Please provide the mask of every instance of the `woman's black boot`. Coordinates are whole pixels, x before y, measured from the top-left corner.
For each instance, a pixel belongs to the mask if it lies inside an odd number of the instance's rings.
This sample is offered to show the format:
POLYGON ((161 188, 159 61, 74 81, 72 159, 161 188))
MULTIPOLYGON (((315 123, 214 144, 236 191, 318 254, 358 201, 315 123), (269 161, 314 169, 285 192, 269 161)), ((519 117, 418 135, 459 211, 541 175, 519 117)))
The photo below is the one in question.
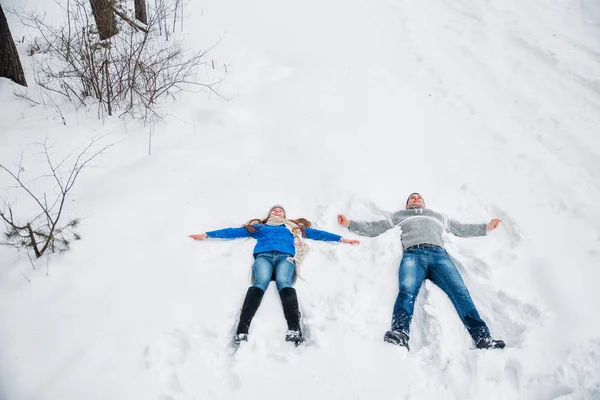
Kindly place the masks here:
POLYGON ((286 341, 293 342, 297 346, 304 341, 300 326, 300 314, 297 295, 295 289, 290 287, 282 289, 279 293, 281 298, 284 313, 288 326, 288 330, 286 334, 286 341))
POLYGON ((260 304, 264 294, 264 290, 253 286, 248 289, 242 308, 239 322, 235 339, 235 342, 246 341, 250 325, 253 318, 260 304))

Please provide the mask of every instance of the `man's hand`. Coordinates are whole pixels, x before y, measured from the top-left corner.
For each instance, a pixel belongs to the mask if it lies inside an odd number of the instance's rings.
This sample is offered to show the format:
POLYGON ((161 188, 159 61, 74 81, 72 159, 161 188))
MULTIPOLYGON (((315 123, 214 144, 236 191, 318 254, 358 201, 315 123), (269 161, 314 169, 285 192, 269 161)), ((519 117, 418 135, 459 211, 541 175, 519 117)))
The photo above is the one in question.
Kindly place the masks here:
POLYGON ((501 221, 500 219, 494 218, 486 225, 486 231, 490 231, 497 228, 499 225, 501 221))
POLYGON ((337 219, 339 224, 346 227, 349 227, 350 223, 350 219, 346 217, 346 216, 342 214, 338 214, 337 219))
POLYGON ((188 236, 192 238, 195 240, 203 240, 208 237, 206 233, 201 233, 203 234, 193 234, 188 236))
POLYGON ((353 245, 357 245, 360 244, 360 241, 355 239, 340 238, 340 242, 353 245))

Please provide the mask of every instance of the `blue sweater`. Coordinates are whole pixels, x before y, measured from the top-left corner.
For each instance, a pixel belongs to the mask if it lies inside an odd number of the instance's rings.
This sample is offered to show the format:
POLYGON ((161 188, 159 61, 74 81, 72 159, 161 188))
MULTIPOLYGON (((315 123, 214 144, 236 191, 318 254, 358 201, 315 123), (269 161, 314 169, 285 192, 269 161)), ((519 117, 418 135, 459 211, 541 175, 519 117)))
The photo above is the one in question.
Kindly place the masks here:
MULTIPOLYGON (((234 239, 237 238, 252 237, 256 239, 257 243, 252 254, 275 251, 292 255, 295 255, 294 236, 284 224, 276 226, 255 224, 257 225, 252 225, 257 229, 254 233, 250 233, 245 227, 235 228, 228 228, 206 232, 208 238, 234 239)), ((328 232, 310 228, 306 228, 306 237, 313 240, 332 241, 338 241, 343 237, 328 232)))

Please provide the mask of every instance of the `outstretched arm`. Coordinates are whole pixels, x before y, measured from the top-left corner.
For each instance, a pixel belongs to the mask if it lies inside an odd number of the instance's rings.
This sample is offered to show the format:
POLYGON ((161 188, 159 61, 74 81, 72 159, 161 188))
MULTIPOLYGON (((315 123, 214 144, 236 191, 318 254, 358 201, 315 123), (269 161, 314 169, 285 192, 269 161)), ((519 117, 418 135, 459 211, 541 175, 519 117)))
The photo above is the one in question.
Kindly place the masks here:
POLYGON ((238 238, 249 237, 252 235, 244 226, 239 228, 229 228, 211 231, 205 233, 188 235, 195 240, 202 240, 208 238, 235 239, 238 238))
POLYGON ((489 223, 485 224, 463 224, 457 221, 453 220, 448 220, 448 231, 453 234, 460 237, 464 237, 485 236, 487 232, 497 228, 502 220, 494 218, 489 223))
POLYGON ((374 237, 379 235, 395 227, 389 221, 385 220, 369 222, 359 222, 350 220, 349 218, 342 214, 339 214, 337 218, 340 225, 348 227, 351 231, 355 233, 360 235, 374 237))
POLYGON ((312 228, 305 228, 306 238, 314 240, 329 241, 333 241, 337 242, 341 240, 342 238, 341 236, 331 233, 312 228))
POLYGON ((340 242, 348 244, 359 244, 360 242, 354 239, 347 239, 335 234, 324 231, 311 228, 306 228, 305 233, 306 231, 306 237, 313 240, 332 241, 340 242))

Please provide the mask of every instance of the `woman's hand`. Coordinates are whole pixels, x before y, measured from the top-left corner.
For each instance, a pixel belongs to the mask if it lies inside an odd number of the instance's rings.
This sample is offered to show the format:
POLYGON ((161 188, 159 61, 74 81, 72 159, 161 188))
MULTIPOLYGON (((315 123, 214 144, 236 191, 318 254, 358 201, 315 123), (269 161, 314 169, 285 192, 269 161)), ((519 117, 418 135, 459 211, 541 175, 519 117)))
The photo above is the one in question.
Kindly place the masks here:
POLYGON ((203 234, 193 234, 188 236, 192 238, 195 240, 203 240, 208 237, 206 233, 201 233, 203 234))
POLYGON ((360 244, 360 241, 355 239, 349 239, 341 237, 340 242, 344 243, 349 244, 355 245, 360 244))

